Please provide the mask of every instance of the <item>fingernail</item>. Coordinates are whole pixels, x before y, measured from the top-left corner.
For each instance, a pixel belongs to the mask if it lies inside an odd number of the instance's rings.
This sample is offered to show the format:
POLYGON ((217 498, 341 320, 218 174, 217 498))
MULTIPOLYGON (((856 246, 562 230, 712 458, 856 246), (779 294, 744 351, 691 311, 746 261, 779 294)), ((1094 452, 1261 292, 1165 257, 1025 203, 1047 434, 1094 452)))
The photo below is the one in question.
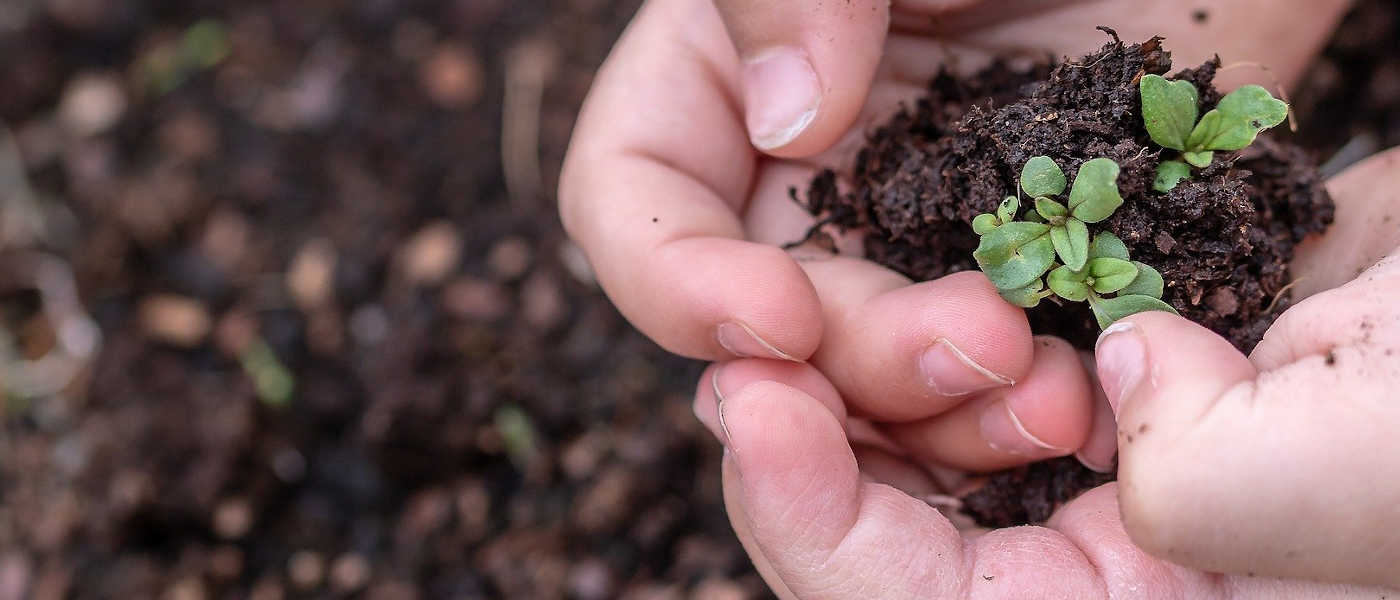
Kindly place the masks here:
POLYGON ((715 365, 711 372, 711 374, 703 384, 708 384, 713 391, 714 398, 705 401, 702 394, 697 393, 697 397, 693 405, 693 411, 698 421, 723 445, 723 433, 719 426, 718 415, 718 402, 721 396, 717 383, 719 376, 719 372, 723 367, 719 365, 715 365))
POLYGON ((1087 468, 1096 472, 1103 473, 1112 473, 1116 471, 1115 465, 1111 461, 1107 463, 1101 462, 1090 457, 1082 451, 1074 454, 1077 460, 1087 468))
POLYGON ((727 322, 719 325, 717 329, 717 341, 726 350, 738 357, 773 358, 797 362, 802 362, 778 349, 770 343, 760 337, 745 324, 738 322, 727 322))
POLYGON ((1116 417, 1119 412, 1121 400, 1131 394, 1141 381, 1145 370, 1146 354, 1145 346, 1134 324, 1130 322, 1120 322, 1112 325, 1101 333, 1095 345, 1095 352, 1099 377, 1108 401, 1116 417))
POLYGON ((1039 439, 1028 431, 1014 413, 1006 400, 993 403, 984 410, 980 420, 980 427, 983 438, 994 449, 1011 454, 1023 456, 1049 456, 1067 454, 1069 449, 1056 446, 1039 439))
POLYGON ((725 399, 721 391, 721 387, 719 381, 720 370, 717 369, 712 378, 712 383, 717 400, 717 418, 721 436, 720 440, 726 452, 732 452, 731 438, 726 424, 724 412, 725 399))
POLYGON ((766 150, 781 147, 799 136, 815 118, 821 99, 820 85, 816 74, 804 51, 787 47, 768 50, 745 61, 742 76, 747 123, 752 143, 759 149, 766 150))
POLYGON ((945 396, 959 396, 989 389, 1014 384, 1013 380, 995 373, 979 365, 945 338, 938 338, 919 358, 919 368, 927 384, 939 394, 945 396))

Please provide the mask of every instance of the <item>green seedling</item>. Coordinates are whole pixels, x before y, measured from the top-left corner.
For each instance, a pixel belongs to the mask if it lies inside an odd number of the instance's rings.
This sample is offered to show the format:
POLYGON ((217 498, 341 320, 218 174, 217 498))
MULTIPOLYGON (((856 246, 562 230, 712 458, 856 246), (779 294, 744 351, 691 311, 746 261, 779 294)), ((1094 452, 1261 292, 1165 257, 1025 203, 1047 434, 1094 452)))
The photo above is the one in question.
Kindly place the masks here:
POLYGON ((1047 156, 1037 156, 1029 160, 1023 167, 1020 179, 1020 189, 1035 201, 1028 221, 1013 221, 1020 202, 1017 197, 1007 197, 994 214, 980 215, 973 220, 974 231, 982 236, 982 242, 974 256, 988 277, 1001 289, 1013 289, 1023 287, 1047 271, 1058 255, 1061 262, 1077 270, 1082 269, 1088 259, 1089 235, 1087 224, 1100 222, 1112 214, 1123 202, 1116 185, 1119 166, 1107 158, 1096 158, 1085 162, 1080 168, 1065 204, 1055 199, 1066 191, 1067 180, 1059 166, 1047 156))
POLYGON ((981 239, 973 257, 1007 302, 1026 308, 1035 307, 1045 298, 1056 296, 1067 301, 1088 302, 1101 328, 1122 317, 1149 310, 1177 311, 1160 299, 1164 290, 1164 279, 1152 266, 1131 260, 1126 245, 1110 232, 1100 232, 1090 240, 1089 224, 1099 223, 1112 215, 1123 202, 1117 188, 1118 165, 1105 157, 1088 160, 1080 167, 1065 204, 1056 199, 1067 188, 1067 178, 1055 162, 1048 156, 1036 156, 1023 165, 1019 189, 1035 200, 1020 222, 1015 218, 1021 204, 1018 196, 1007 196, 994 212, 978 215, 971 224, 981 239))
POLYGON ((1228 94, 1211 110, 1197 120, 1199 99, 1197 90, 1191 82, 1169 80, 1157 75, 1145 75, 1140 79, 1139 86, 1144 124, 1152 140, 1162 147, 1181 151, 1180 160, 1168 160, 1159 164, 1153 188, 1162 192, 1170 191, 1182 180, 1190 177, 1191 167, 1204 168, 1210 164, 1216 151, 1233 151, 1243 149, 1255 140, 1259 132, 1278 125, 1287 117, 1289 106, 1258 85, 1246 85, 1228 94))

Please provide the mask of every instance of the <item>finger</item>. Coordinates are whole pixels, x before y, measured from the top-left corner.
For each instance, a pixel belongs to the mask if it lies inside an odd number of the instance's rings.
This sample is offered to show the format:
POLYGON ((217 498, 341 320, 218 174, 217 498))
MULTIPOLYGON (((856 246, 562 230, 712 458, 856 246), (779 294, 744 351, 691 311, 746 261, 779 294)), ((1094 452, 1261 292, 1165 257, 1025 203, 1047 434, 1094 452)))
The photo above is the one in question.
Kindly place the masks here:
POLYGON ((726 477, 726 493, 738 496, 745 531, 773 574, 792 597, 834 599, 960 597, 988 598, 1033 588, 1046 597, 1103 598, 1091 565, 1063 536, 1043 528, 1020 528, 989 533, 978 538, 967 555, 959 532, 934 508, 888 486, 862 481, 852 452, 837 421, 818 401, 793 388, 770 382, 755 382, 726 397, 722 408, 735 477, 726 477))
POLYGON ((980 3, 930 19, 919 13, 919 2, 907 2, 911 13, 894 24, 896 30, 954 37, 958 42, 980 48, 996 56, 1035 55, 1047 52, 1076 55, 1096 49, 1107 39, 1086 35, 1097 25, 1110 23, 1122 39, 1130 43, 1161 35, 1168 40, 1175 66, 1192 68, 1218 54, 1226 63, 1255 63, 1267 66, 1270 76, 1255 69, 1224 72, 1217 82, 1224 90, 1249 82, 1271 84, 1272 77, 1291 88, 1326 41, 1350 4, 1349 0, 1249 0, 1211 4, 1208 11, 1192 4, 1165 0, 1126 3, 1071 0, 1019 0, 1014 2, 980 3), (1290 40, 1287 44, 1276 43, 1281 39, 1290 40))
POLYGON ((1292 267, 1298 283, 1294 291, 1299 298, 1342 285, 1400 246, 1400 148, 1395 148, 1367 159, 1349 168, 1327 182, 1327 188, 1336 204, 1335 220, 1324 235, 1309 238, 1298 245, 1292 267))
POLYGON ((1206 570, 1395 585, 1400 583, 1393 566, 1400 563, 1400 549, 1392 534, 1400 524, 1400 479, 1387 475, 1400 472, 1400 455, 1389 451, 1400 423, 1400 375, 1395 356, 1400 350, 1400 336, 1378 325, 1395 326, 1393 299, 1400 293, 1400 276, 1392 271, 1314 297, 1294 308, 1323 307, 1311 316, 1279 321, 1262 344, 1307 337, 1302 329, 1354 334, 1336 323, 1376 323, 1373 334, 1262 372, 1223 339, 1197 325, 1165 313, 1139 314, 1108 328, 1097 349, 1099 373, 1109 399, 1117 406, 1120 437, 1120 495, 1126 528, 1138 545, 1158 556, 1206 570), (1348 295, 1375 299, 1358 303, 1343 301, 1348 295), (1353 314, 1359 305, 1378 312, 1353 314))
MULTIPOLYGON (((698 384, 693 406, 696 416, 721 443, 726 438, 719 414, 719 403, 726 392, 731 393, 753 382, 765 380, 779 382, 802 391, 815 399, 840 422, 845 422, 845 408, 835 390, 825 378, 810 365, 775 360, 746 359, 710 365, 702 375, 698 384)), ((735 476, 732 458, 727 450, 721 464, 726 509, 735 532, 760 575, 781 599, 796 599, 776 575, 771 563, 754 542, 740 497, 735 492, 731 481, 735 476)))
POLYGON ((775 247, 741 241, 743 230, 737 215, 751 186, 755 160, 732 102, 737 75, 732 53, 713 7, 706 3, 652 2, 644 7, 601 72, 582 113, 561 179, 560 206, 564 225, 589 258, 606 293, 632 323, 666 349, 690 357, 716 359, 746 356, 805 359, 820 339, 820 314, 813 288, 791 258, 775 247))
POLYGON ((889 17, 888 0, 854 0, 814 3, 801 0, 715 0, 742 63, 740 78, 746 123, 753 146, 775 155, 787 157, 811 155, 826 149, 851 127, 865 100, 881 56, 889 17))
POLYGON ((941 492, 929 474, 902 456, 891 453, 877 447, 851 444, 862 477, 866 481, 886 484, 904 493, 916 498, 923 498, 941 492))
POLYGON ((732 455, 726 451, 721 464, 722 486, 725 509, 735 534, 760 576, 778 598, 785 600, 798 600, 797 596, 789 589, 768 557, 755 539, 739 489, 737 472, 732 455))
POLYGON ((974 599, 1020 597, 1029 589, 1046 598, 1140 597, 1148 589, 1153 597, 1316 598, 1359 597, 1360 589, 1248 577, 1233 578, 1185 570, 1145 555, 1128 541, 1114 509, 1112 485, 1092 491, 1063 508, 1052 522, 1059 528, 1023 527, 991 531, 968 541, 935 509, 888 486, 862 481, 837 419, 823 403, 794 388, 773 382, 751 381, 724 398, 727 450, 723 472, 726 506, 737 535, 765 580, 781 598, 829 598, 836 599, 965 597, 974 599))
POLYGON ((724 438, 717 405, 725 395, 755 381, 775 381, 799 390, 816 399, 844 425, 846 421, 845 406, 836 390, 819 371, 809 364, 784 361, 756 359, 743 359, 722 363, 711 364, 701 375, 693 401, 693 410, 699 420, 722 442, 724 438))
POLYGON ((1228 576, 1195 570, 1155 558, 1136 546, 1124 530, 1116 498, 1119 492, 1119 484, 1110 483, 1084 493, 1059 509, 1045 525, 1060 532, 1080 549, 1097 570, 1108 598, 1230 598, 1236 600, 1264 599, 1273 600, 1317 600, 1325 598, 1385 598, 1392 593, 1375 587, 1368 589, 1293 579, 1279 579, 1260 576, 1256 573, 1228 576))
POLYGON ((863 260, 840 257, 801 263, 818 290, 824 313, 824 336, 819 351, 811 357, 814 364, 828 376, 855 412, 877 421, 903 422, 931 417, 988 390, 1009 386, 1028 372, 1034 351, 1029 327, 1023 312, 1005 302, 981 273, 966 272, 911 285, 901 276, 863 260))
POLYGON ((1112 409, 1099 381, 1092 353, 1081 352, 1081 362, 1090 380, 1090 389, 1093 394, 1093 415, 1089 433, 1085 442, 1075 454, 1076 458, 1086 467, 1097 472, 1108 473, 1116 472, 1117 438, 1117 423, 1112 409))
POLYGON ((979 401, 966 403, 940 415, 924 420, 886 426, 886 431, 914 457, 924 462, 977 471, 996 470, 1075 452, 1086 440, 1092 418, 1092 396, 1088 379, 1075 349, 1062 339, 1043 336, 1036 338, 1033 363, 1025 378, 1010 389, 989 394, 979 401))

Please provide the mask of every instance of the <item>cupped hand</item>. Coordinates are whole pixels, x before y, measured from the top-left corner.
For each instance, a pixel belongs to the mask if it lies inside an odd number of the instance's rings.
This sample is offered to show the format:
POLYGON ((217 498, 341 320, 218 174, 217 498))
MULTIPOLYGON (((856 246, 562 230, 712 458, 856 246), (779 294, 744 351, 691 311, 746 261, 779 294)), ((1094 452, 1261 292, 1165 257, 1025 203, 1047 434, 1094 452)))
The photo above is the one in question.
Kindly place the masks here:
POLYGON ((1248 358, 1206 329, 1171 315, 1138 315, 1114 325, 1099 339, 1097 369, 1119 422, 1119 495, 1128 532, 1139 546, 1177 562, 1208 570, 1400 585, 1400 453, 1396 442, 1400 424, 1400 149, 1389 150, 1350 169, 1327 185, 1337 203, 1337 219, 1327 233, 1300 246, 1292 268, 1300 301, 1280 316, 1248 358))
POLYGON ((807 361, 832 382, 852 411, 876 423, 926 461, 971 470, 995 469, 1073 452, 1092 468, 1107 469, 1115 450, 1112 417, 1105 403, 1095 404, 1088 373, 1068 366, 1078 360, 1067 344, 1054 338, 1033 338, 1022 313, 1003 302, 982 275, 967 272, 920 284, 862 259, 859 239, 841 239, 843 257, 789 254, 780 245, 801 238, 813 220, 788 197, 789 187, 802 188, 821 167, 848 169, 866 133, 903 103, 924 93, 926 81, 944 64, 966 71, 1004 55, 1081 54, 1107 41, 1093 26, 1107 23, 1129 40, 1166 35, 1179 64, 1194 65, 1217 51, 1228 60, 1265 62, 1284 83, 1295 79, 1346 3, 1250 0, 1197 8, 1169 0, 1146 2, 1079 1, 987 3, 968 0, 721 0, 652 0, 643 7, 601 70, 578 123, 561 180, 560 205, 564 226, 587 254, 605 291, 630 321, 662 346, 680 355, 711 360, 754 357, 807 361))
POLYGON ((1119 481, 1092 490, 1060 508, 1045 525, 985 531, 959 528, 929 502, 948 492, 948 473, 929 469, 913 448, 870 437, 859 419, 849 416, 840 392, 814 366, 767 360, 738 360, 712 366, 696 393, 695 412, 726 448, 722 481, 731 522, 759 571, 780 597, 792 599, 939 598, 1396 598, 1397 591, 1368 585, 1399 586, 1400 454, 1394 451, 1394 432, 1400 429, 1400 225, 1400 153, 1399 149, 1374 157, 1328 183, 1338 204, 1337 222, 1326 234, 1303 245, 1294 266, 1307 299, 1287 311, 1248 358, 1223 339, 1179 317, 1154 312, 1130 317, 1106 331, 1097 350, 1098 372, 1118 417, 1119 481))

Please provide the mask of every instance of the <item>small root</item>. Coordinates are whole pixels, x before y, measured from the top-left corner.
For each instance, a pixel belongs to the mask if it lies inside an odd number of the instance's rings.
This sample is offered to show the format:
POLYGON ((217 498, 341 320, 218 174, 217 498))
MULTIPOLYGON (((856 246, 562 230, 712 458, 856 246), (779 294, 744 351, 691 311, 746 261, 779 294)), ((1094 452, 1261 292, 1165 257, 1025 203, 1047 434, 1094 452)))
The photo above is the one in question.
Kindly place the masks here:
POLYGON ((1265 314, 1271 314, 1277 306, 1284 294, 1286 293, 1301 282, 1307 278, 1300 277, 1287 284, 1278 291, 1274 296, 1271 302, 1264 311, 1265 314))

